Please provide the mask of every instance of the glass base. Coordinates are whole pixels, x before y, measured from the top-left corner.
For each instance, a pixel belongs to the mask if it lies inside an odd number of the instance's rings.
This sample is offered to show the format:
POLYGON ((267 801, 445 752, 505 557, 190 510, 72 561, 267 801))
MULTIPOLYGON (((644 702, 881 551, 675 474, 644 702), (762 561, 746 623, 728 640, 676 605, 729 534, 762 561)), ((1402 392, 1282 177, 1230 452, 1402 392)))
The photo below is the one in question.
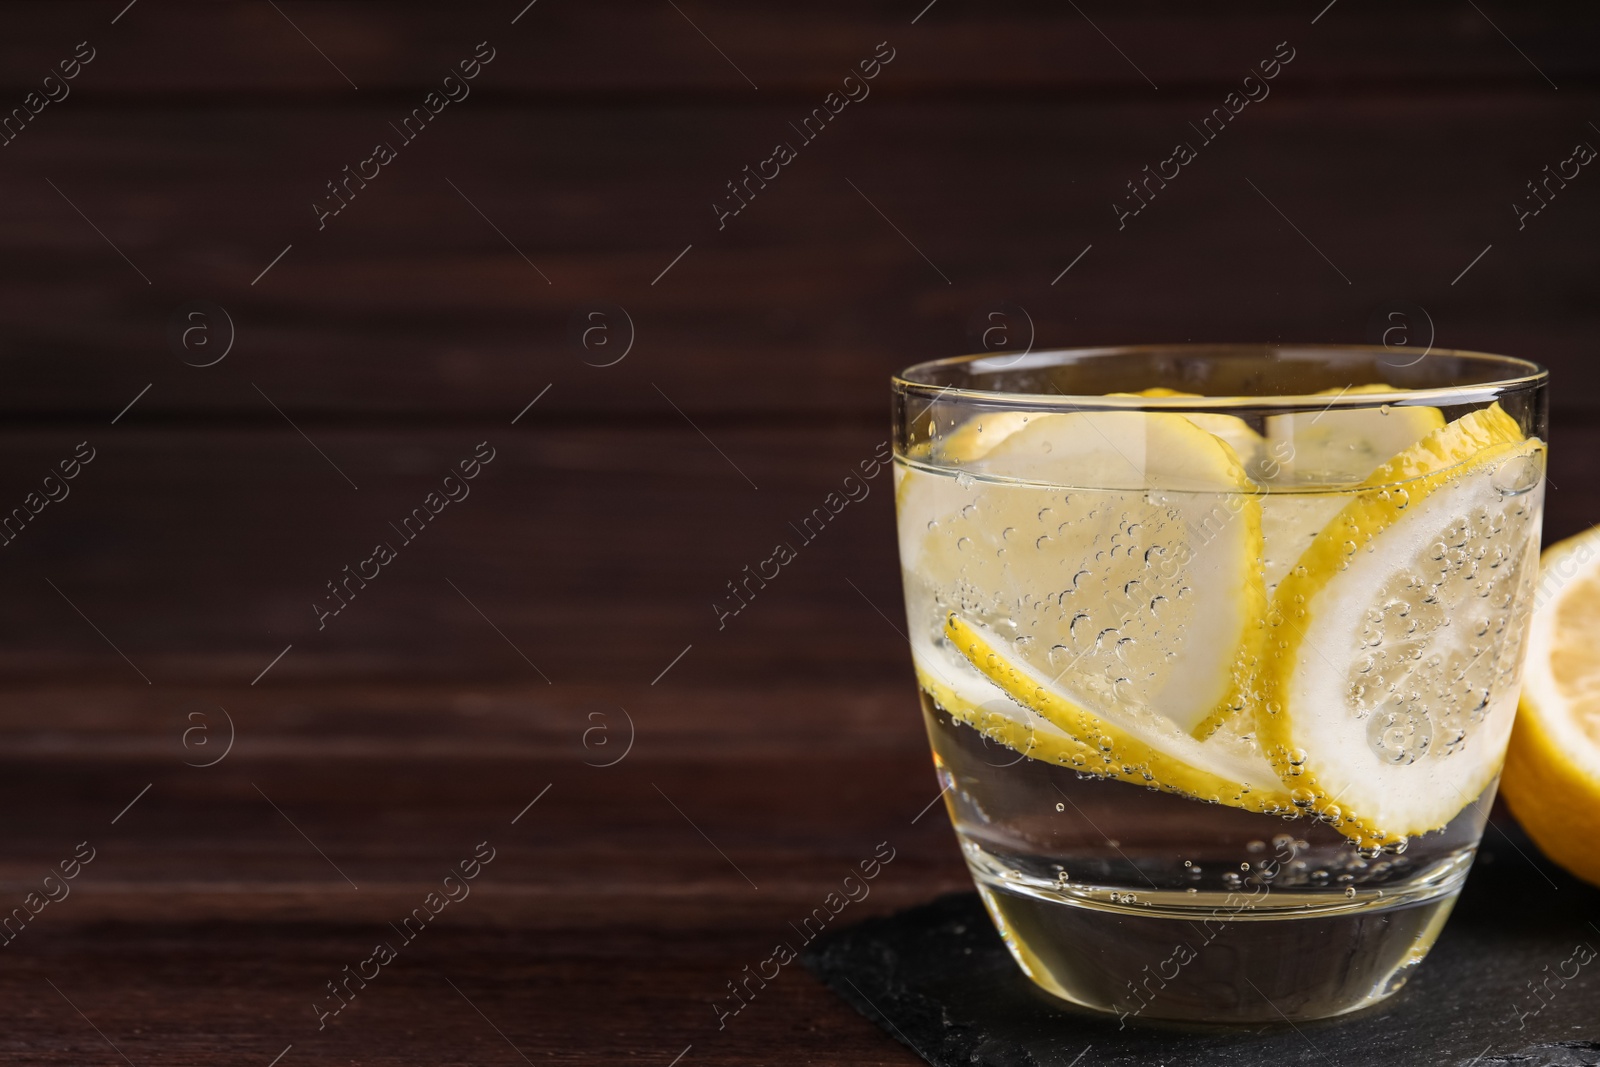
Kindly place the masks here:
POLYGON ((1133 893, 1076 884, 1066 888, 1023 875, 968 839, 963 847, 983 900, 1013 957, 1036 985, 1073 1004, 1117 1015, 1125 1026, 1137 1019, 1225 1023, 1296 1022, 1336 1016, 1372 1005, 1397 991, 1430 949, 1451 910, 1471 862, 1470 852, 1431 871, 1429 877, 1406 886, 1329 901, 1328 894, 1275 890, 1262 894, 1176 891, 1133 893))

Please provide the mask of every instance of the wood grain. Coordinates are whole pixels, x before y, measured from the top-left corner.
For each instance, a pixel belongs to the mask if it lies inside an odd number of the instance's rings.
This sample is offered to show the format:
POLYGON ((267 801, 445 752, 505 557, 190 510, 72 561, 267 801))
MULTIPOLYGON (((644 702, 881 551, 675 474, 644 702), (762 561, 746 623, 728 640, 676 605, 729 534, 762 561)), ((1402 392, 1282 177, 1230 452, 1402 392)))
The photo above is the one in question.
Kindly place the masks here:
POLYGON ((1592 242, 1569 239, 1600 226, 1600 202, 1577 180, 1519 232, 1511 201, 1588 130, 1581 105, 1454 95, 1443 99, 1303 101, 1271 98, 1249 111, 1120 232, 1113 206, 1142 167, 1160 162, 1203 110, 1199 101, 976 106, 868 100, 805 152, 720 232, 711 203, 743 166, 764 159, 796 113, 790 106, 448 111, 320 233, 309 205, 325 183, 387 129, 385 110, 251 108, 230 116, 219 144, 195 139, 195 119, 163 111, 47 115, 8 151, 11 181, 0 215, 18 253, 0 266, 5 411, 111 417, 146 383, 156 383, 139 416, 274 417, 251 391, 224 390, 225 371, 257 383, 304 416, 485 417, 557 380, 552 409, 606 419, 670 414, 651 382, 690 410, 721 413, 815 413, 877 420, 885 409, 886 378, 902 365, 975 349, 984 314, 1007 301, 1028 311, 1035 347, 1150 339, 1365 341, 1371 313, 1402 299, 1428 309, 1437 345, 1511 352, 1545 361, 1573 387, 1555 392, 1557 408, 1589 411, 1597 390, 1588 341, 1598 326, 1583 287, 1597 265, 1592 242), (166 339, 173 312, 194 298, 223 304, 238 329, 235 350, 211 372, 182 365, 166 339), (635 344, 620 364, 574 345, 572 323, 593 300, 617 303, 631 316, 635 344), (113 240, 138 272, 73 210, 74 203, 113 240))
POLYGON ((1289 6, 1244 0, 1209 5, 1203 12, 1170 0, 1074 8, 1035 0, 988 7, 948 3, 830 0, 800 8, 709 0, 678 6, 626 0, 599 5, 506 0, 456 4, 340 2, 262 4, 143 1, 111 24, 127 0, 21 0, 0 13, 0 84, 29 88, 85 37, 102 50, 80 88, 87 100, 135 95, 200 98, 281 95, 321 100, 354 92, 341 70, 367 94, 432 85, 482 38, 505 50, 484 90, 542 97, 607 96, 630 100, 662 92, 696 98, 753 93, 740 68, 766 93, 805 92, 843 77, 880 39, 905 44, 909 64, 895 91, 930 93, 1080 89, 1153 92, 1145 74, 1165 92, 1234 78, 1257 59, 1248 49, 1286 39, 1313 43, 1324 58, 1317 82, 1344 90, 1352 83, 1419 84, 1493 80, 1512 90, 1548 85, 1493 27, 1499 26, 1554 79, 1565 85, 1594 78, 1598 18, 1586 5, 1553 3, 1487 8, 1494 21, 1444 0, 1394 6, 1345 0, 1318 18, 1326 3, 1289 6))

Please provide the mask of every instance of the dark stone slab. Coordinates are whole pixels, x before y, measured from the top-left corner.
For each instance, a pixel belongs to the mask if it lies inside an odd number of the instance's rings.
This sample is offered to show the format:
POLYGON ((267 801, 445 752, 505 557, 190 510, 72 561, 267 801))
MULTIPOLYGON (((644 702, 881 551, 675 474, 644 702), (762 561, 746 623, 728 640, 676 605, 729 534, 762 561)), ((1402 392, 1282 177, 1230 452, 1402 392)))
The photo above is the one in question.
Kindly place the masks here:
POLYGON ((1512 827, 1492 826, 1455 912, 1426 962, 1399 993, 1377 1007, 1325 1022, 1245 1028, 1184 1026, 1131 1020, 1120 1030, 1118 1020, 1063 1003, 1033 986, 1010 959, 975 893, 949 895, 922 906, 846 928, 815 942, 803 957, 807 966, 852 1006, 936 1067, 1296 1067, 1350 1067, 1382 1064, 1397 1067, 1586 1067, 1600 1064, 1600 957, 1582 966, 1570 981, 1547 980, 1583 944, 1600 950, 1600 893, 1536 858, 1535 849, 1512 827))

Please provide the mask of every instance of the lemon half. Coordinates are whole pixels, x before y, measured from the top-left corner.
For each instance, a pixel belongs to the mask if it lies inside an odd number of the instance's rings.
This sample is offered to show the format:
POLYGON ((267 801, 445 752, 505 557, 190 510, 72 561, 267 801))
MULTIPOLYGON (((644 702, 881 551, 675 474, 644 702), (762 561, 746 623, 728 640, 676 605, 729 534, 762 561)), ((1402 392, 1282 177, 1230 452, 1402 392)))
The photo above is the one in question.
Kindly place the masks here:
POLYGON ((1559 543, 1544 552, 1523 683, 1521 706, 1508 750, 1501 789, 1518 821, 1547 855, 1581 878, 1600 886, 1600 530, 1595 529, 1559 543))

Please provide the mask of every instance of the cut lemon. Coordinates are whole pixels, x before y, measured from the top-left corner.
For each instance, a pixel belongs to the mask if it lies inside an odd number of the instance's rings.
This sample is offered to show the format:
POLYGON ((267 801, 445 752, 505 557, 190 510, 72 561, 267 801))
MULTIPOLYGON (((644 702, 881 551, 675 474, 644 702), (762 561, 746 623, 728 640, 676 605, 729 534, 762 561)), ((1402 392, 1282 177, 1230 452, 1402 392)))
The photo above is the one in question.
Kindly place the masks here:
MULTIPOLYGON (((1029 412, 997 411, 972 416, 942 441, 923 442, 909 458, 924 461, 932 454, 937 462, 963 466, 980 459, 1007 437, 1019 430, 1038 415, 1029 412)), ((897 505, 903 500, 906 468, 896 465, 894 472, 894 486, 897 505)))
POLYGON ((1025 426, 1031 418, 1040 417, 1034 413, 1011 411, 997 411, 972 416, 942 442, 935 451, 939 461, 955 464, 964 464, 980 459, 1005 439, 1025 426))
MULTIPOLYGON (((1247 471, 1255 472, 1263 460, 1265 441, 1243 418, 1216 412, 1182 412, 1183 416, 1202 429, 1222 439, 1234 452, 1247 471)), ((1181 391, 1163 387, 1152 387, 1137 392, 1129 393, 1112 393, 1107 395, 1147 398, 1202 398, 1202 394, 1181 391)))
MULTIPOLYGON (((1324 527, 1348 504, 1348 494, 1327 487, 1352 485, 1366 480, 1378 466, 1445 425, 1443 414, 1436 407, 1392 406, 1382 408, 1316 411, 1268 417, 1259 462, 1250 468, 1254 477, 1276 490, 1263 499, 1263 521, 1266 550, 1262 568, 1269 596, 1324 527), (1318 485, 1318 489, 1295 493, 1295 485, 1318 485)), ((1402 392, 1388 385, 1374 384, 1320 392, 1330 397, 1402 392)))
POLYGON ((986 741, 996 743, 1027 757, 1069 767, 1082 756, 1082 745, 1036 711, 1021 705, 963 659, 953 655, 948 643, 917 639, 912 644, 913 665, 920 687, 952 718, 977 730, 986 741))
MULTIPOLYGON (((1271 416, 1266 419, 1265 462, 1266 479, 1276 484, 1308 483, 1353 485, 1367 479, 1379 466, 1445 425, 1443 414, 1436 407, 1387 405, 1379 408, 1336 409, 1331 406, 1322 410, 1271 416)), ((1317 393, 1333 397, 1404 392, 1388 385, 1373 384, 1317 393)))
POLYGON ((1534 582, 1544 454, 1543 442, 1524 439, 1516 422, 1494 404, 1435 430, 1379 467, 1320 534, 1278 586, 1269 610, 1258 725, 1262 742, 1299 807, 1316 812, 1365 846, 1388 845, 1442 827, 1494 782, 1513 720, 1524 625, 1514 610, 1534 582))
POLYGON ((1248 739, 1218 734, 1204 743, 1176 729, 1171 721, 1157 715, 1094 714, 1063 693, 1053 681, 1016 656, 997 650, 1002 643, 992 632, 951 613, 946 622, 947 638, 968 661, 1020 705, 1039 714, 1067 742, 1054 744, 1053 761, 1080 771, 1257 812, 1288 813, 1294 810, 1291 796, 1282 787, 1269 762, 1251 747, 1248 739))
POLYGON ((955 477, 907 466, 899 491, 900 547, 910 600, 931 601, 910 616, 941 618, 950 609, 1003 635, 1023 664, 1054 680, 1081 705, 1165 716, 1180 731, 1203 736, 1243 708, 1261 637, 1265 598, 1259 571, 1261 537, 1259 500, 1231 448, 1179 415, 1132 412, 1079 412, 1036 416, 955 477))
POLYGON ((1547 855, 1581 878, 1600 886, 1600 531, 1594 529, 1553 546, 1544 553, 1523 684, 1521 706, 1508 750, 1501 789, 1518 821, 1547 855))

